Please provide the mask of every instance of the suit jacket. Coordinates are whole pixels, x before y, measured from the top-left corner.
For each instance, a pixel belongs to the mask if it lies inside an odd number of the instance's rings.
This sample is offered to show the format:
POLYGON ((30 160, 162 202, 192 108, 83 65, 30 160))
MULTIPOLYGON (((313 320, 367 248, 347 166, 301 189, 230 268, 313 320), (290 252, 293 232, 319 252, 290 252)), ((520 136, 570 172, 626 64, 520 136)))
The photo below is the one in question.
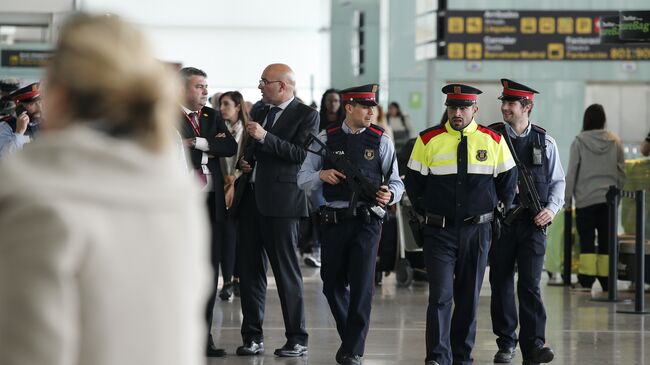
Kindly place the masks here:
MULTIPOLYGON (((306 217, 308 213, 306 194, 297 185, 297 174, 307 152, 302 146, 310 133, 316 134, 318 132, 319 118, 318 112, 310 107, 294 99, 284 110, 278 119, 266 135, 263 143, 251 141, 247 144, 247 149, 255 148, 254 160, 255 164, 255 197, 259 211, 263 216, 282 217, 306 217)), ((256 121, 261 123, 264 119, 256 121)))
MULTIPOLYGON (((212 177, 213 190, 215 194, 215 205, 216 209, 215 216, 215 221, 221 221, 225 220, 226 214, 223 184, 223 177, 219 162, 219 157, 230 157, 237 153, 238 144, 228 130, 223 119, 219 116, 214 109, 207 107, 203 107, 199 114, 199 118, 200 134, 197 136, 191 126, 190 122, 183 112, 181 117, 180 132, 183 139, 198 137, 204 138, 208 141, 209 149, 206 153, 213 157, 209 157, 207 165, 212 177), (227 137, 221 138, 214 137, 220 133, 224 133, 227 137)), ((191 147, 188 152, 192 165, 195 170, 201 168, 202 151, 191 147)))

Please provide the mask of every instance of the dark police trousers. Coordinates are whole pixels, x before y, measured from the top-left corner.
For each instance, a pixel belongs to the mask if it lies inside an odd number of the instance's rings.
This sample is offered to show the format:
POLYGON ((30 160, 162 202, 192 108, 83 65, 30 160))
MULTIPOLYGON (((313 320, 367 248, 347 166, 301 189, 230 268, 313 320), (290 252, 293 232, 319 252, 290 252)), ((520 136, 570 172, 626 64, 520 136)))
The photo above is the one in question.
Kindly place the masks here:
POLYGON ((360 217, 343 219, 334 224, 321 224, 319 233, 321 242, 321 276, 323 283, 323 292, 327 299, 337 326, 337 330, 342 342, 344 353, 363 356, 366 338, 369 326, 372 298, 374 290, 374 276, 377 252, 381 231, 381 224, 378 219, 369 217, 367 221, 360 217))
POLYGON ((491 245, 490 255, 491 312, 493 331, 498 338, 497 342, 498 348, 508 348, 515 347, 517 343, 517 308, 515 304, 514 276, 516 263, 518 273, 517 290, 519 302, 519 342, 523 357, 526 358, 532 348, 544 345, 545 339, 546 314, 540 292, 540 282, 546 247, 546 236, 533 224, 531 214, 525 212, 509 226, 503 225, 500 238, 491 245))
POLYGON ((308 337, 305 327, 302 278, 294 248, 298 232, 298 218, 282 218, 261 216, 257 207, 253 190, 244 193, 241 203, 241 217, 239 223, 239 254, 237 258, 240 277, 240 294, 243 317, 241 330, 242 338, 245 343, 252 340, 258 342, 263 341, 262 323, 263 324, 267 283, 266 271, 267 267, 267 258, 271 265, 280 299, 285 328, 285 335, 289 344, 307 345, 308 337))
POLYGON ((424 256, 429 284, 429 299, 427 311, 426 338, 426 361, 434 360, 441 365, 467 365, 472 364, 471 352, 474 345, 476 334, 476 312, 485 269, 487 264, 488 253, 492 231, 490 223, 472 225, 464 224, 443 228, 424 226, 424 256), (454 306, 452 317, 452 299, 454 306))

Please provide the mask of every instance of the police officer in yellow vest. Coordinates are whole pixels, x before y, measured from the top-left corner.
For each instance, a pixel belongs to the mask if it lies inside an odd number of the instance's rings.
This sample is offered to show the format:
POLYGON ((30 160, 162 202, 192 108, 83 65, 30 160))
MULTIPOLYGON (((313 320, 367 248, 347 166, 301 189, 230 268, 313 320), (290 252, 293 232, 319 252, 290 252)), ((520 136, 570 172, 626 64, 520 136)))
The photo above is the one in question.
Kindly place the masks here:
POLYGON ((427 310, 426 343, 426 365, 472 364, 471 354, 476 334, 476 311, 487 260, 487 255, 492 235, 493 212, 499 200, 509 207, 515 194, 517 174, 512 156, 503 138, 496 132, 478 124, 473 118, 478 110, 477 99, 481 91, 470 86, 459 84, 450 84, 441 89, 447 96, 446 102, 448 120, 443 124, 425 130, 419 134, 410 157, 406 174, 406 190, 416 209, 425 216, 423 231, 424 241, 424 254, 429 284, 429 302, 427 310), (454 305, 452 317, 452 300, 454 305))
MULTIPOLYGON (((497 342, 499 349, 494 358, 494 363, 508 363, 512 360, 517 342, 519 342, 524 365, 531 365, 550 362, 554 356, 552 350, 545 346, 545 335, 546 315, 540 292, 540 282, 546 247, 546 235, 542 228, 550 223, 564 203, 564 173, 560 163, 556 142, 542 128, 529 122, 529 115, 533 105, 533 98, 537 91, 522 84, 506 79, 502 79, 503 91, 500 97, 502 101, 501 110, 505 123, 496 123, 490 126, 509 139, 512 152, 522 165, 526 167, 537 191, 542 210, 536 213, 527 208, 508 226, 504 225, 500 238, 493 243, 490 249, 491 312, 493 331, 498 337, 497 342), (517 322, 517 308, 515 302, 514 277, 515 264, 518 269, 517 294, 519 301, 519 339, 516 334, 517 322)), ((520 205, 519 194, 514 199, 513 205, 520 205)))

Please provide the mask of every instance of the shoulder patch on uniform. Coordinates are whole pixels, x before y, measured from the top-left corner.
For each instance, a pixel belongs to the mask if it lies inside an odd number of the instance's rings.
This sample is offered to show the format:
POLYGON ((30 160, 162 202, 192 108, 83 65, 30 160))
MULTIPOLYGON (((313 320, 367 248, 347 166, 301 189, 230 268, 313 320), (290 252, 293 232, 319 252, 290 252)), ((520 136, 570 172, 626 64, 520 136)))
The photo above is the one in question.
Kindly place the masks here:
POLYGON ((537 125, 533 124, 531 124, 532 129, 533 128, 537 131, 541 133, 547 133, 545 129, 537 125))
POLYGON ((495 122, 497 123, 492 123, 486 127, 494 130, 499 131, 505 128, 505 123, 503 122, 495 122))
POLYGON ((478 131, 489 135, 492 139, 498 143, 499 143, 502 137, 499 133, 490 128, 479 125, 478 126, 478 131))
POLYGON ((375 125, 372 125, 368 127, 369 130, 373 132, 379 136, 383 135, 384 134, 384 130, 380 127, 375 125))
POLYGON ((437 126, 431 127, 419 133, 419 135, 422 141, 425 145, 434 137, 441 134, 446 132, 447 131, 444 125, 439 125, 437 126))
POLYGON ((341 131, 341 125, 339 125, 326 129, 326 133, 329 135, 336 133, 341 131))

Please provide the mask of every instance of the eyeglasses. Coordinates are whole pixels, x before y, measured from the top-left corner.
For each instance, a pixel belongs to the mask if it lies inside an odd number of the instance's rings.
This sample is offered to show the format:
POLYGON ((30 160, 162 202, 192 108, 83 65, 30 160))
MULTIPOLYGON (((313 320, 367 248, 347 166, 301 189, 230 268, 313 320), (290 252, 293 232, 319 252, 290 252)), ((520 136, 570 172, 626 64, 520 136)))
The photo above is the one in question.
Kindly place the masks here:
POLYGON ((272 81, 262 78, 261 80, 260 78, 258 85, 262 86, 263 87, 269 84, 279 82, 283 82, 280 80, 272 81))

